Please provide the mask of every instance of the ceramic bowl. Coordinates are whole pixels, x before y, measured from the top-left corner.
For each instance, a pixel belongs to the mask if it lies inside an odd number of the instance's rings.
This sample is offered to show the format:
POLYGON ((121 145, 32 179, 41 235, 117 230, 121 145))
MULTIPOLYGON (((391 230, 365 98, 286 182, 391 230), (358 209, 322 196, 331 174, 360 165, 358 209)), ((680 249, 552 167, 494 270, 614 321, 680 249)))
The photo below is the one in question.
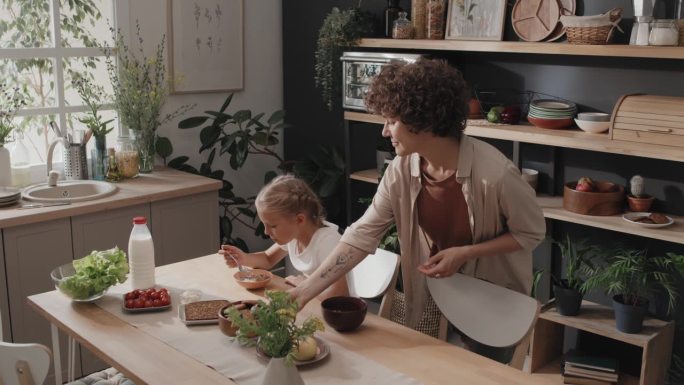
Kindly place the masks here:
POLYGON ((581 129, 586 132, 593 133, 602 133, 608 130, 610 125, 610 121, 591 121, 576 119, 574 119, 577 126, 581 129))
POLYGON ((611 115, 606 113, 598 112, 583 112, 577 114, 577 118, 580 120, 584 121, 605 122, 609 122, 611 118, 611 115))
POLYGON ((238 284, 250 290, 254 290, 263 288, 269 284, 273 276, 271 272, 266 270, 258 269, 252 269, 246 272, 242 271, 239 271, 234 274, 234 277, 238 284))
POLYGON ((539 171, 532 169, 526 168, 522 168, 521 173, 522 177, 532 188, 536 190, 538 181, 539 171))
POLYGON ((622 213, 625 196, 624 187, 610 182, 600 181, 595 181, 598 192, 590 192, 578 191, 575 189, 577 182, 566 183, 564 187, 563 200, 563 206, 566 210, 580 214, 598 216, 607 216, 616 215, 622 213))
POLYGON ((572 118, 555 119, 541 118, 535 117, 530 115, 527 120, 534 125, 541 128, 550 129, 563 129, 571 126, 573 122, 572 118))
POLYGON ((92 290, 87 292, 75 294, 73 290, 70 290, 70 286, 69 279, 76 274, 75 270, 71 262, 53 269, 50 274, 56 289, 76 302, 92 302, 104 296, 110 287, 108 287, 100 291, 96 291, 92 290))
POLYGON ((367 310, 367 304, 360 298, 344 296, 326 298, 321 304, 323 317, 327 324, 339 332, 351 331, 359 327, 364 321, 367 310))
POLYGON ((256 301, 250 300, 246 300, 244 301, 236 301, 220 309, 218 313, 218 320, 219 328, 223 334, 232 337, 236 336, 237 332, 240 329, 232 323, 224 313, 225 310, 231 307, 236 306, 241 307, 240 311, 243 317, 253 317, 251 312, 251 308, 256 304, 256 301))

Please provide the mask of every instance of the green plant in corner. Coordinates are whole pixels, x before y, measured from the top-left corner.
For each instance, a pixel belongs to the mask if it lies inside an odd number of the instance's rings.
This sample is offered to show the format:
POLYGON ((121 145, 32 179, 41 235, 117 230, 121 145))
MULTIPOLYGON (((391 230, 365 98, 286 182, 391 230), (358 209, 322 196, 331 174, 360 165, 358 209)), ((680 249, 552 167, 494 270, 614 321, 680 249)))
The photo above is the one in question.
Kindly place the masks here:
POLYGON ((299 306, 286 292, 278 291, 266 291, 265 293, 268 303, 261 300, 252 308, 253 318, 242 317, 241 312, 234 307, 228 309, 228 317, 239 329, 237 333, 237 340, 243 344, 250 344, 254 342, 249 336, 258 335, 257 345, 264 353, 270 357, 286 358, 287 364, 292 364, 295 356, 298 343, 308 337, 313 336, 315 332, 324 330, 324 326, 321 320, 315 317, 310 317, 299 326, 295 324, 296 317, 299 306))
POLYGON ((344 10, 334 7, 324 20, 319 32, 315 54, 315 83, 321 90, 323 100, 330 111, 335 101, 340 92, 341 82, 341 67, 340 58, 344 50, 354 46, 360 38, 373 32, 369 16, 360 10, 361 0, 356 7, 344 10))

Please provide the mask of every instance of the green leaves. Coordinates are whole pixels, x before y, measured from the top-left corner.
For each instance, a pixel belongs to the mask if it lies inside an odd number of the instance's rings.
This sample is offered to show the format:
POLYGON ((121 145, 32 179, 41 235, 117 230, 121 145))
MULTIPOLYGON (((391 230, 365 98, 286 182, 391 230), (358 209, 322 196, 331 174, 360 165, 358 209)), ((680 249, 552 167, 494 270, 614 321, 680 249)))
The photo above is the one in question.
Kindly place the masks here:
POLYGON ((197 117, 193 117, 187 118, 178 123, 178 128, 183 129, 195 128, 205 123, 209 118, 210 117, 204 116, 201 116, 197 117))

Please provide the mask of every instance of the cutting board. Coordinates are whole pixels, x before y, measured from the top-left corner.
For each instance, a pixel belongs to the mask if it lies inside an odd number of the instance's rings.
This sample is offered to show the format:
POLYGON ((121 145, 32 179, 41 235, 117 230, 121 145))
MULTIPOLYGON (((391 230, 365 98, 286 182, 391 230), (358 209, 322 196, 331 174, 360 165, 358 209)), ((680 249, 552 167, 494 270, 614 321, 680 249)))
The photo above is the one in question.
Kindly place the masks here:
MULTIPOLYGON (((571 16, 575 15, 576 9, 576 0, 558 0, 560 8, 560 15, 571 16)), ((565 28, 560 21, 556 25, 556 27, 550 36, 546 38, 546 41, 554 41, 562 37, 565 33, 565 28)))
POLYGON ((514 30, 519 37, 526 41, 541 41, 551 36, 556 28, 560 18, 560 6, 557 0, 517 0, 512 11, 512 23, 514 30))

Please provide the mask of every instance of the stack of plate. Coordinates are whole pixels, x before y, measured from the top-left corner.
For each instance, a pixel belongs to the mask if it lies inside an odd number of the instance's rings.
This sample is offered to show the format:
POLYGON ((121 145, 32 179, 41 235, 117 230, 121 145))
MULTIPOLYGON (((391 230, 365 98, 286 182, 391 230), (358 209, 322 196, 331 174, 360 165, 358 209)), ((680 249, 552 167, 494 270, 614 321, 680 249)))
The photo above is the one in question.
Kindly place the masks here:
POLYGON ((561 129, 566 128, 572 125, 574 117, 577 111, 577 107, 575 103, 562 101, 546 99, 531 101, 528 116, 528 121, 538 127, 549 129, 561 129))
POLYGON ((0 207, 10 206, 16 203, 20 200, 21 196, 21 190, 17 188, 9 187, 0 187, 0 207))

